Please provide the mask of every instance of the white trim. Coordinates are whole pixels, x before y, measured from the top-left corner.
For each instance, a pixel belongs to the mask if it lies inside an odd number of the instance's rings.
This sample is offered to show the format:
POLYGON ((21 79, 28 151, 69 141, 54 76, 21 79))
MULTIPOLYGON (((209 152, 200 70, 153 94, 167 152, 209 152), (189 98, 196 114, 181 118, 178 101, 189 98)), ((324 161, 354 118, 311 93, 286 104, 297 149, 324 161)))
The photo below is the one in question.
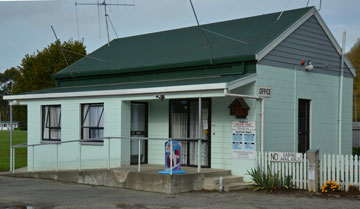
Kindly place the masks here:
POLYGON ((191 85, 179 86, 165 87, 143 88, 132 89, 112 90, 90 91, 71 92, 63 93, 50 93, 36 94, 16 95, 12 95, 4 96, 4 100, 22 100, 41 99, 58 98, 81 97, 107 96, 128 95, 138 94, 139 95, 154 93, 159 93, 180 92, 203 91, 208 90, 225 89, 228 85, 225 83, 219 83, 217 84, 203 84, 191 85))
POLYGON ((310 9, 305 15, 296 21, 292 26, 287 29, 280 35, 268 45, 257 54, 256 55, 256 59, 258 62, 263 58, 278 45, 292 33, 299 27, 315 13, 316 9, 314 8, 310 9))
POLYGON ((257 74, 253 74, 246 77, 242 78, 241 78, 237 80, 230 82, 227 84, 229 90, 232 90, 248 84, 256 81, 257 74))

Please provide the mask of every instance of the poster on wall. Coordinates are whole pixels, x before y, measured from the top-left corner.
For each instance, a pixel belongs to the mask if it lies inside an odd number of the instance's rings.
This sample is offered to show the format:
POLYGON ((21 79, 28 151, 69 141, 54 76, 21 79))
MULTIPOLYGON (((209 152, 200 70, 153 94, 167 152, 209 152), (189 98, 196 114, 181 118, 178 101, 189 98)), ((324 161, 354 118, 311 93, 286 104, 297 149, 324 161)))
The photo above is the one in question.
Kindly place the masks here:
POLYGON ((255 121, 241 120, 237 121, 233 121, 232 124, 232 157, 235 159, 255 159, 256 155, 256 134, 255 121))

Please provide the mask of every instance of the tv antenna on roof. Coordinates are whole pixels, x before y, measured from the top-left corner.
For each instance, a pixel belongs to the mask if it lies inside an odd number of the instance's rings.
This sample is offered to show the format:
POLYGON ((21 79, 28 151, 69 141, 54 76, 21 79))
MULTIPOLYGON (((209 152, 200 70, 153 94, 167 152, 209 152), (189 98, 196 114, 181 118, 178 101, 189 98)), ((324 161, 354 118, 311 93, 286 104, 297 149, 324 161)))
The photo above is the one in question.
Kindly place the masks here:
POLYGON ((126 6, 124 7, 131 6, 135 6, 135 3, 130 4, 128 3, 107 3, 106 0, 102 0, 102 2, 101 2, 98 0, 97 3, 77 3, 75 0, 76 14, 77 28, 78 36, 79 38, 79 28, 78 17, 77 6, 80 5, 93 6, 97 6, 98 8, 99 29, 100 32, 100 7, 103 7, 104 9, 105 22, 107 34, 108 46, 110 46, 109 24, 109 22, 111 26, 117 38, 118 38, 118 36, 114 26, 107 11, 107 6, 116 6, 126 6))

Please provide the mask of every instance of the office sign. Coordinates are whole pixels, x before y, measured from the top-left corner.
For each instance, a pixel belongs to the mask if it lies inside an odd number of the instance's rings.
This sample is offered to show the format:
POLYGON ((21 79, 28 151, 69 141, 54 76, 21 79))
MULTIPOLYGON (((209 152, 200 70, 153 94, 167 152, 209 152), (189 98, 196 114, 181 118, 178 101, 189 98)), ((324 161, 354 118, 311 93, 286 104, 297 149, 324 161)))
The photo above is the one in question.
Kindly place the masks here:
POLYGON ((259 87, 259 91, 258 94, 259 92, 259 97, 271 97, 272 91, 271 87, 259 87))

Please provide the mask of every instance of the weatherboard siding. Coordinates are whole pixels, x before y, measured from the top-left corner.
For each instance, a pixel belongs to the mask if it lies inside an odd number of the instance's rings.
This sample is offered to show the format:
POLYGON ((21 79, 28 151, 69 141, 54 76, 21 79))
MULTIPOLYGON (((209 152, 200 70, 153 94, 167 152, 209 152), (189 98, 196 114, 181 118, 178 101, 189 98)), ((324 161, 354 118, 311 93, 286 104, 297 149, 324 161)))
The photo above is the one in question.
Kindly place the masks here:
MULTIPOLYGON (((319 148, 321 153, 337 153, 338 149, 338 123, 339 77, 329 75, 298 70, 296 72, 296 94, 295 91, 295 71, 291 69, 261 65, 258 65, 257 78, 257 86, 269 86, 273 89, 271 98, 265 98, 265 123, 264 146, 265 151, 273 151, 288 152, 297 151, 297 142, 298 99, 310 99, 310 148, 319 148)), ((342 154, 350 154, 352 151, 352 137, 351 133, 352 111, 352 94, 353 78, 344 78, 342 130, 342 154)))
MULTIPOLYGON (((165 139, 169 137, 169 101, 167 100, 161 101, 157 100, 155 101, 150 101, 148 104, 148 136, 154 138, 163 138, 165 139)), ((148 160, 149 164, 165 164, 165 154, 164 150, 166 140, 162 141, 149 141, 148 146, 148 160)))
MULTIPOLYGON (((221 98, 212 98, 212 110, 211 114, 212 119, 211 124, 211 168, 228 169, 232 169, 232 174, 237 175, 244 176, 248 170, 250 170, 255 164, 255 160, 232 159, 232 121, 240 120, 235 117, 236 116, 231 116, 228 106, 232 103, 235 97, 223 97, 221 98)), ((249 113, 247 119, 252 121, 256 120, 256 116, 259 111, 260 104, 258 100, 257 102, 251 99, 245 99, 245 100, 251 108, 250 107, 249 113)), ((237 89, 233 90, 232 93, 251 95, 255 95, 256 83, 252 83, 237 89)), ((256 124, 257 134, 257 143, 259 148, 260 140, 260 124, 258 123, 256 124)), ((248 180, 246 176, 246 180, 248 180)))
MULTIPOLYGON (((339 75, 340 69, 341 57, 320 25, 313 15, 289 36, 277 46, 259 62, 259 64, 285 68, 304 70, 304 67, 299 64, 302 59, 306 61, 311 60, 314 66, 312 72, 337 76, 339 75)), ((353 77, 348 68, 344 72, 344 77, 353 77)))
MULTIPOLYGON (((121 99, 108 97, 109 98, 96 98, 47 100, 31 101, 27 103, 28 107, 28 145, 41 143, 41 132, 42 128, 41 113, 41 105, 50 105, 61 104, 61 141, 77 140, 80 139, 81 124, 80 119, 81 114, 80 108, 81 104, 88 103, 104 103, 104 136, 129 136, 130 132, 130 103, 122 101, 121 99)), ((67 143, 59 145, 51 144, 43 145, 35 147, 34 166, 35 170, 56 170, 56 146, 58 146, 59 169, 63 169, 70 170, 79 168, 79 153, 80 151, 79 142, 67 143)), ((103 145, 99 146, 91 145, 81 145, 82 169, 101 168, 107 168, 108 162, 108 140, 105 140, 103 145)), ((111 167, 117 167, 129 164, 130 155, 129 150, 130 143, 126 140, 111 140, 110 145, 111 167)), ((28 147, 28 168, 30 171, 33 167, 32 163, 33 157, 32 147, 28 147)))

